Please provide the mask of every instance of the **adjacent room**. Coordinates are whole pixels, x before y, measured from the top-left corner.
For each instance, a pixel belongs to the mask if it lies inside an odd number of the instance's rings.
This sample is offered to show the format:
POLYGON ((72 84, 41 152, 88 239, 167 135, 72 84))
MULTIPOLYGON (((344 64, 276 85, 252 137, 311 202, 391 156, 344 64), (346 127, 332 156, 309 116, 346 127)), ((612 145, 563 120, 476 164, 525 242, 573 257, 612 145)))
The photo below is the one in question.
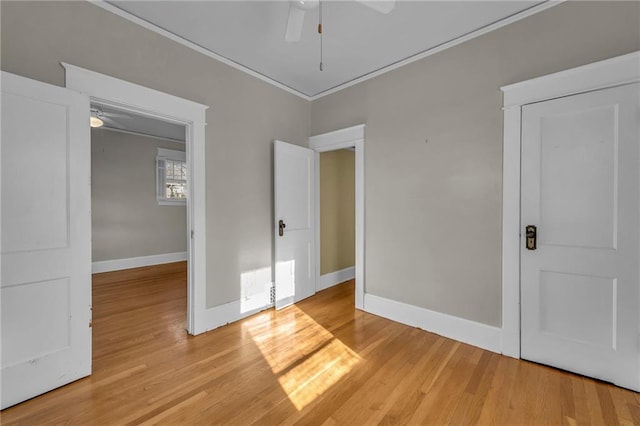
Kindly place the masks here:
POLYGON ((316 285, 316 290, 322 290, 332 286, 355 278, 356 247, 355 228, 356 209, 355 196, 355 149, 350 148, 324 152, 319 154, 319 194, 320 250, 319 281, 316 285))
POLYGON ((321 1, 53 1, 0 1, 1 66, 0 213, 1 424, 531 424, 640 424, 640 1, 321 1))
POLYGON ((92 272, 98 273, 156 264, 187 260, 186 180, 185 131, 183 126, 95 104, 91 104, 92 118, 100 120, 91 130, 92 228, 92 272))
POLYGON ((94 334, 92 360, 94 367, 104 358, 124 350, 134 342, 139 344, 158 338, 147 321, 151 318, 162 318, 182 331, 187 313, 187 244, 186 185, 187 167, 185 151, 185 126, 93 102, 91 106, 91 170, 92 300, 92 328, 99 331, 94 334))

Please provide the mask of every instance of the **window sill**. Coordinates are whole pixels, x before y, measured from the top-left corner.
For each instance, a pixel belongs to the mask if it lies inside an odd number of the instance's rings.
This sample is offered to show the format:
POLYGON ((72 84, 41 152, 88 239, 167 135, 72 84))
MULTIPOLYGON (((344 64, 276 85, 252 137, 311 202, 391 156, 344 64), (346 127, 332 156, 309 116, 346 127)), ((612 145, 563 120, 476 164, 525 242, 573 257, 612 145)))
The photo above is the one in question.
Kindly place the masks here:
POLYGON ((186 206, 186 199, 177 201, 179 200, 174 201, 170 200, 158 200, 158 205, 163 206, 186 206))

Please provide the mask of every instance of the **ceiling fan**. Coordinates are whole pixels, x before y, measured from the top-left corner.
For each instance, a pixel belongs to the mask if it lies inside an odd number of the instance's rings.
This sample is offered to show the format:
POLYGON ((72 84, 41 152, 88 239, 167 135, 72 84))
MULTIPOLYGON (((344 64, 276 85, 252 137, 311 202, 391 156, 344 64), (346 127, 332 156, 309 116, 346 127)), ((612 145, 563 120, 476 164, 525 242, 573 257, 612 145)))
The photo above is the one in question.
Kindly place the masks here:
POLYGON ((118 118, 131 119, 129 115, 112 112, 107 112, 103 111, 100 107, 96 106, 91 106, 90 121, 91 127, 101 127, 106 124, 110 127, 114 127, 120 129, 125 129, 125 126, 120 123, 113 118, 118 118))
MULTIPOLYGON (((289 12, 285 34, 285 41, 290 42, 298 42, 301 38, 305 13, 317 7, 319 3, 319 0, 290 0, 289 12)), ((393 10, 395 6, 395 0, 356 0, 357 2, 374 10, 380 13, 387 14, 393 10)))

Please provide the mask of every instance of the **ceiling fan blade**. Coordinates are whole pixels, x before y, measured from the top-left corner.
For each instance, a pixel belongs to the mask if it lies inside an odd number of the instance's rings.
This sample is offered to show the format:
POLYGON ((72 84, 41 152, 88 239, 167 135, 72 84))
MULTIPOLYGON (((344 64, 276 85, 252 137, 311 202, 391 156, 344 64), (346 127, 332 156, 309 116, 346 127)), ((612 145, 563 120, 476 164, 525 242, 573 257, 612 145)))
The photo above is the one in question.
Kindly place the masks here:
POLYGON ((380 13, 387 14, 391 12, 395 8, 396 2, 395 0, 355 0, 362 4, 380 13))
POLYGON ((109 127, 118 129, 123 130, 128 130, 126 129, 127 128, 117 121, 109 117, 105 116, 104 116, 100 118, 104 121, 105 125, 104 127, 109 127))
POLYGON ((102 115, 108 117, 113 118, 117 118, 132 119, 132 117, 128 115, 114 112, 102 112, 102 115))
POLYGON ((286 29, 285 34, 285 41, 290 42, 298 42, 301 38, 304 21, 305 11, 301 9, 290 3, 289 11, 286 29))

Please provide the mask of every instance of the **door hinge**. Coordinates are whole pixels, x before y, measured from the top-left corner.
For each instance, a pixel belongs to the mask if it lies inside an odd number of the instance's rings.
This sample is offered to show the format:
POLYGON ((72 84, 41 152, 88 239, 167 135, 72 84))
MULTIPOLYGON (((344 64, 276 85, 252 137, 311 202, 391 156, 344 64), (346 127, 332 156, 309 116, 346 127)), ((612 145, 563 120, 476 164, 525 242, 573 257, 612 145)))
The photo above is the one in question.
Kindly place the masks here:
POLYGON ((270 302, 271 304, 275 304, 276 297, 275 290, 275 286, 272 282, 270 289, 270 302))
POLYGON ((91 327, 92 329, 92 320, 90 320, 88 325, 90 329, 91 327))
POLYGON ((194 230, 191 230, 190 235, 193 240, 194 234, 194 230))

